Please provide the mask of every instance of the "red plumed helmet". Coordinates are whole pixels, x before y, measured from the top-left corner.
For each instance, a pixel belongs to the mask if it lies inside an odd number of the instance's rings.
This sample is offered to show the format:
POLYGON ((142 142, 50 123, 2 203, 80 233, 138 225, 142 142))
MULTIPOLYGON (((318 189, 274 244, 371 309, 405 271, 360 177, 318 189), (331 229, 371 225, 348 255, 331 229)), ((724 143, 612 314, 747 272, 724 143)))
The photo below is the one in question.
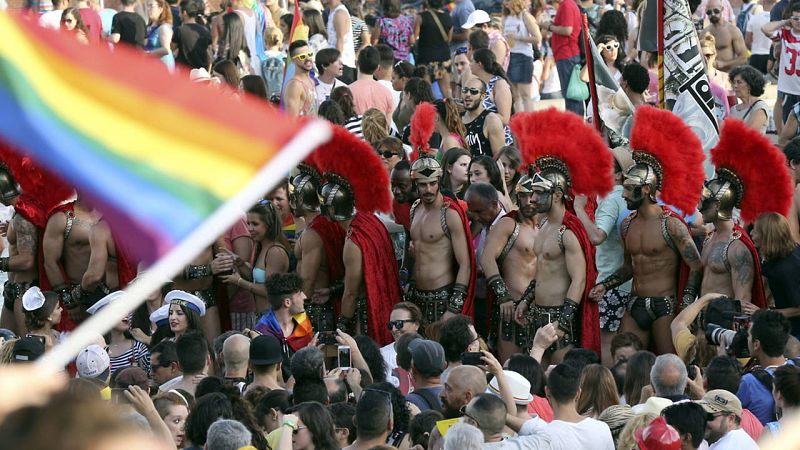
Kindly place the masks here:
POLYGON ((659 109, 649 106, 638 107, 634 117, 634 123, 629 143, 634 161, 637 163, 632 170, 641 164, 649 165, 657 174, 661 200, 667 204, 675 207, 688 214, 695 210, 700 199, 705 177, 703 166, 705 157, 701 142, 683 120, 669 111, 659 109))
POLYGON ((776 212, 786 216, 790 209, 794 188, 791 177, 786 167, 786 156, 758 131, 750 128, 741 120, 730 118, 725 121, 719 142, 715 148, 711 150, 711 159, 717 170, 717 179, 731 183, 737 191, 734 195, 734 206, 740 207, 742 220, 750 224, 761 214, 767 212, 776 212))
POLYGON ((681 446, 681 442, 680 435, 675 428, 667 424, 663 416, 659 416, 650 423, 647 427, 637 430, 634 435, 640 450, 680 450, 681 446))
POLYGON ((389 189, 389 175, 377 154, 371 146, 341 126, 332 126, 333 134, 330 141, 316 149, 313 154, 313 160, 317 167, 324 177, 332 173, 346 180, 355 198, 355 206, 358 211, 371 213, 377 211, 389 211, 391 207, 391 195, 389 189))
POLYGON ((613 187, 613 157, 600 135, 577 115, 570 112, 561 112, 553 108, 543 111, 514 114, 510 122, 510 127, 519 144, 524 162, 537 164, 542 171, 540 158, 549 157, 560 160, 566 167, 569 173, 565 175, 573 193, 586 195, 590 197, 606 195, 613 187))
POLYGON ((411 119, 411 126, 409 139, 412 147, 411 162, 415 161, 424 154, 428 156, 434 156, 429 143, 435 127, 436 109, 431 103, 424 102, 417 105, 414 114, 411 119))

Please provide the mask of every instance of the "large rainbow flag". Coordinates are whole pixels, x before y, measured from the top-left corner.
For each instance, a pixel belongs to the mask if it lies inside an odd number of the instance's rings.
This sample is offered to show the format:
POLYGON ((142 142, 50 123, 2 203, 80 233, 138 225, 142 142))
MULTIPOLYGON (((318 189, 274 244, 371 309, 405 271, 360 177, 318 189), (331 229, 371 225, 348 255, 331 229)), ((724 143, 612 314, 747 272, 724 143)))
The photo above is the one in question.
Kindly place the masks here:
POLYGON ((153 261, 195 229, 226 200, 241 190, 267 163, 282 159, 289 168, 324 138, 325 132, 304 138, 302 148, 289 155, 279 153, 304 127, 318 124, 297 122, 262 102, 247 98, 236 99, 228 92, 190 82, 185 71, 170 75, 158 59, 118 45, 113 52, 99 46, 83 46, 69 35, 40 28, 23 17, 0 13, 0 112, 0 138, 21 149, 73 185, 97 207, 128 240, 137 256, 153 261))

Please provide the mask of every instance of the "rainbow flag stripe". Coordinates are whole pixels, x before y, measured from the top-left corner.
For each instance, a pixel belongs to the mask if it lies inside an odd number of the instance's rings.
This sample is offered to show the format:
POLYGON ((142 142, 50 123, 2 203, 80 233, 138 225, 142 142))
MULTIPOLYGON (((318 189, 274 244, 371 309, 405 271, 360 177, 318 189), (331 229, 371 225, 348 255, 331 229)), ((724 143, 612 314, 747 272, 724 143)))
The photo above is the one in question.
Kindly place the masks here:
POLYGON ((0 29, 5 34, 0 44, 0 138, 24 150, 37 161, 72 183, 117 226, 122 225, 134 235, 137 255, 150 259, 161 254, 194 229, 213 211, 242 188, 300 129, 301 124, 259 101, 248 98, 235 99, 231 93, 191 83, 186 72, 170 75, 160 61, 134 50, 117 46, 112 53, 103 46, 83 46, 69 35, 43 29, 22 17, 0 13, 0 29))

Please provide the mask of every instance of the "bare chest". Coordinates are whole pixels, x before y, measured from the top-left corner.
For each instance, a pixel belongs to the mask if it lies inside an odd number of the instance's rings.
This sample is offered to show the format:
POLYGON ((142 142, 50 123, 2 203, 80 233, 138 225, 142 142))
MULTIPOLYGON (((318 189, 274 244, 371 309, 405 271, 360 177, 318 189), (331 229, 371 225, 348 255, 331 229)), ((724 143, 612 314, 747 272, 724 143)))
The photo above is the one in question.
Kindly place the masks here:
POLYGON ((656 257, 665 255, 669 253, 674 253, 666 241, 667 236, 662 219, 645 220, 637 218, 633 220, 628 228, 625 242, 626 250, 634 257, 640 256, 651 257, 656 257))
POLYGON ((448 239, 445 234, 443 223, 444 217, 440 209, 426 210, 419 206, 416 211, 410 228, 411 238, 417 246, 419 243, 428 244, 434 244, 448 239))
POLYGON ((544 260, 554 260, 563 259, 564 254, 561 242, 562 236, 562 232, 559 226, 554 226, 546 223, 539 231, 534 238, 531 239, 532 243, 531 247, 535 256, 544 260))

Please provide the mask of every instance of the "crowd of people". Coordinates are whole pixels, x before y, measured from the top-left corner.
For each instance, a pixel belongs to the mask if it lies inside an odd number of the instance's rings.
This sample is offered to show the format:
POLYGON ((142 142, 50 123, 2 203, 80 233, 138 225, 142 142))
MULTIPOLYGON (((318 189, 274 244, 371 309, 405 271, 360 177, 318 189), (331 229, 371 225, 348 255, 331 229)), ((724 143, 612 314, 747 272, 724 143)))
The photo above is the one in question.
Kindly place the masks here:
POLYGON ((795 89, 795 50, 800 38, 800 3, 784 0, 690 2, 721 129, 720 143, 706 150, 681 117, 657 108, 656 56, 637 48, 644 1, 506 0, 477 9, 471 0, 417 2, 340 0, 300 1, 301 26, 285 1, 121 0, 118 9, 104 8, 94 0, 31 2, 42 27, 58 29, 85 45, 124 46, 160 60, 175 75, 294 116, 318 116, 335 125, 331 141, 319 147, 178 274, 163 278, 162 288, 79 354, 60 376, 37 373, 31 364, 106 305, 127 299, 123 289, 148 269, 131 257, 132 243, 79 193, 39 172, 32 162, 0 147, 0 199, 11 217, 0 228, 9 243, 0 270, 8 275, 0 324, 0 449, 109 448, 324 450, 468 450, 510 448, 605 449, 752 449, 769 437, 782 436, 786 418, 800 408, 800 136, 800 88, 795 89), (635 108, 622 146, 594 129, 598 119, 569 86, 587 80, 585 33, 591 33, 603 63, 635 108), (779 99, 773 109, 761 98, 767 83, 777 82, 779 99), (709 161, 716 169, 710 178, 703 169, 709 161))

